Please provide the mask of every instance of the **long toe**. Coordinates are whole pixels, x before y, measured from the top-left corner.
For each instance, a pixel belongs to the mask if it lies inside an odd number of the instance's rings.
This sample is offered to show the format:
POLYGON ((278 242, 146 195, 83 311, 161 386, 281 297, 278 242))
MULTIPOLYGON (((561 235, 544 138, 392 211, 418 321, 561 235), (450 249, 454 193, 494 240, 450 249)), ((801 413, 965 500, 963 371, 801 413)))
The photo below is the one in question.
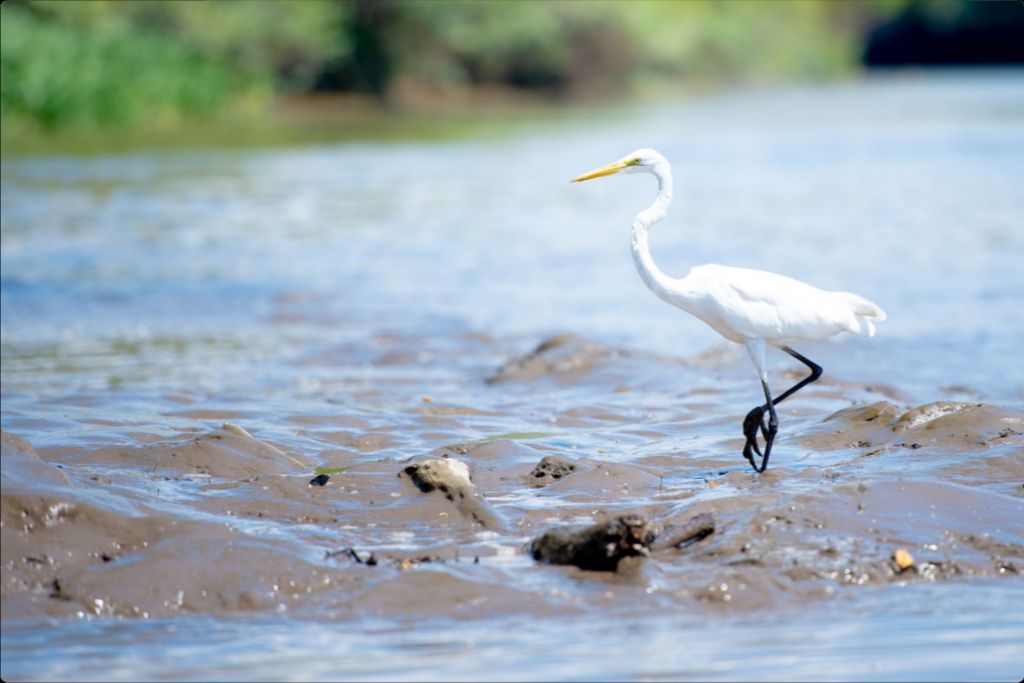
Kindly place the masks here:
POLYGON ((756 441, 757 433, 759 427, 765 434, 765 430, 763 416, 764 411, 762 407, 758 406, 751 410, 744 419, 743 424, 743 432, 748 441, 756 441))
POLYGON ((757 430, 756 424, 753 429, 750 430, 744 429, 744 434, 746 441, 744 448, 744 452, 745 454, 750 451, 756 452, 759 458, 762 454, 758 443, 757 430))
POLYGON ((748 438, 743 449, 743 455, 755 471, 758 471, 758 467, 754 458, 755 451, 758 457, 762 457, 761 452, 758 446, 756 437, 752 440, 748 438))
POLYGON ((746 445, 743 446, 743 458, 745 458, 747 463, 748 461, 757 473, 758 470, 758 464, 754 460, 754 453, 751 447, 751 442, 746 440, 746 445))
POLYGON ((761 465, 759 472, 764 472, 767 468, 773 444, 777 433, 777 426, 772 426, 769 430, 766 436, 766 441, 761 465))

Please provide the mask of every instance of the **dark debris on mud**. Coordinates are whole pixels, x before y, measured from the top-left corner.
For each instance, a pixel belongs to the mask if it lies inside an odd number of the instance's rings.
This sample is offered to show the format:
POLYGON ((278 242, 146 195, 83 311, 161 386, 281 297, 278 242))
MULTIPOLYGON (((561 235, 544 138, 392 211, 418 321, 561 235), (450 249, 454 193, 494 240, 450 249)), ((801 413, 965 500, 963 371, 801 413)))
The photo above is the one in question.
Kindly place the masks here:
POLYGON ((557 455, 543 457, 526 478, 529 486, 536 488, 544 487, 553 482, 560 480, 575 471, 576 465, 570 461, 557 455))
POLYGON ((711 515, 704 513, 685 519, 680 516, 651 521, 639 513, 617 515, 581 528, 560 528, 550 529, 532 541, 528 549, 534 559, 543 563, 561 565, 573 565, 581 569, 595 571, 616 571, 622 559, 629 557, 649 557, 652 552, 689 545, 705 538, 714 532, 714 522, 711 515))

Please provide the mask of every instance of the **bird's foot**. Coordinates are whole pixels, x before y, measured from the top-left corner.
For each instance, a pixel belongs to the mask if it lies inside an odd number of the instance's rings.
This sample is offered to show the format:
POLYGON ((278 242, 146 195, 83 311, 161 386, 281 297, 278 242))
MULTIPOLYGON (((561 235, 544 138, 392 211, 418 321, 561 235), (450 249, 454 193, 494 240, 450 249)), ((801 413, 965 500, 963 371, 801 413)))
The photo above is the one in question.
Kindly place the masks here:
POLYGON ((772 419, 767 426, 764 420, 765 406, 757 406, 748 413, 743 422, 743 431, 746 441, 743 451, 743 455, 751 465, 755 472, 761 473, 765 471, 777 430, 777 423, 772 419), (758 429, 765 440, 763 453, 758 441, 758 429), (754 459, 754 453, 762 459, 759 467, 754 459))
POLYGON ((745 418, 743 422, 743 431, 746 441, 743 451, 743 455, 747 460, 756 473, 760 471, 754 458, 754 454, 763 459, 763 455, 758 443, 758 431, 759 427, 764 433, 763 409, 759 406, 751 410, 745 418))

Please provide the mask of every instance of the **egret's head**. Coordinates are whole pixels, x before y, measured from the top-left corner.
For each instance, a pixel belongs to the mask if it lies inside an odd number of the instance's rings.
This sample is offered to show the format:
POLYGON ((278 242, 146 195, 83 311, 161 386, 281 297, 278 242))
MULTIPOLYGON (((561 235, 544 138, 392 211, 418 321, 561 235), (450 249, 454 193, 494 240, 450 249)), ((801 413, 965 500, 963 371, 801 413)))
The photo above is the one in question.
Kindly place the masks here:
POLYGON ((583 174, 575 178, 569 182, 578 182, 611 175, 621 172, 630 173, 644 172, 651 173, 657 167, 667 169, 668 163, 664 156, 652 149, 646 148, 641 148, 634 151, 617 161, 583 174))

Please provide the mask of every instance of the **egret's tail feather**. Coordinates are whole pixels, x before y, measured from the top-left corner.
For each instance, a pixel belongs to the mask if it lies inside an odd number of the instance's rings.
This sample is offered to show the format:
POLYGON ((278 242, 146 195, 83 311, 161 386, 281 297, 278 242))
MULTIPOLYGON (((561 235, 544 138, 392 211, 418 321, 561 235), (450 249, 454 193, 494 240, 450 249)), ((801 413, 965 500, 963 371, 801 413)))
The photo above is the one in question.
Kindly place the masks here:
POLYGON ((860 296, 847 292, 833 292, 838 298, 851 308, 852 318, 849 330, 856 334, 873 337, 876 331, 875 321, 885 321, 887 316, 884 310, 872 302, 860 296))
POLYGON ((873 320, 868 317, 860 315, 854 315, 854 324, 850 329, 851 332, 864 336, 873 337, 876 331, 876 327, 873 320))
POLYGON ((849 305, 852 311, 856 315, 874 319, 878 321, 885 321, 887 318, 885 311, 872 302, 860 296, 847 292, 833 292, 836 296, 849 305))

